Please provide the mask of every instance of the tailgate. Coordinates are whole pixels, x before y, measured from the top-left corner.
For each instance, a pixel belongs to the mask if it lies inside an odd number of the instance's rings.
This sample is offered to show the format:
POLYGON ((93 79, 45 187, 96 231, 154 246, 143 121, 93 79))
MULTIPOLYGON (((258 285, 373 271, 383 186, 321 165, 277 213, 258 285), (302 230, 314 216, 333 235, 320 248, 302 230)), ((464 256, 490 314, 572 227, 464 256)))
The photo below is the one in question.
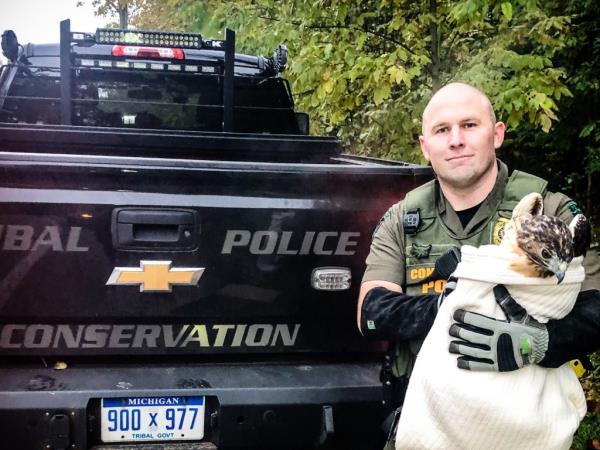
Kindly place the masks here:
POLYGON ((0 354, 67 355, 101 355, 275 353, 287 352, 340 353, 377 351, 377 346, 362 339, 355 327, 356 299, 373 228, 385 210, 428 176, 428 171, 411 167, 255 163, 57 155, 11 154, 0 154, 2 177, 0 189, 0 304, 1 315, 0 354), (317 290, 310 283, 317 268, 345 267, 351 274, 351 289, 335 291, 317 290))

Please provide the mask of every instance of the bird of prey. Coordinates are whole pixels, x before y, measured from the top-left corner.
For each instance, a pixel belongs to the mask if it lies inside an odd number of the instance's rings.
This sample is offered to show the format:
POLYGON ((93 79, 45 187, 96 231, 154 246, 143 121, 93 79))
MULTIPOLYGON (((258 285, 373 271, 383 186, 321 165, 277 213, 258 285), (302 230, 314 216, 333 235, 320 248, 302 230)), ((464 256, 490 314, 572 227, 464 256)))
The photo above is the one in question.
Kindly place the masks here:
POLYGON ((569 225, 555 217, 543 215, 543 200, 541 195, 537 193, 532 193, 522 198, 513 211, 512 217, 505 227, 502 241, 500 245, 508 247, 518 257, 510 264, 513 270, 526 276, 535 277, 548 277, 554 275, 558 279, 558 283, 562 282, 568 265, 574 257, 584 255, 589 244, 589 224, 584 215, 579 214, 574 217, 569 225))

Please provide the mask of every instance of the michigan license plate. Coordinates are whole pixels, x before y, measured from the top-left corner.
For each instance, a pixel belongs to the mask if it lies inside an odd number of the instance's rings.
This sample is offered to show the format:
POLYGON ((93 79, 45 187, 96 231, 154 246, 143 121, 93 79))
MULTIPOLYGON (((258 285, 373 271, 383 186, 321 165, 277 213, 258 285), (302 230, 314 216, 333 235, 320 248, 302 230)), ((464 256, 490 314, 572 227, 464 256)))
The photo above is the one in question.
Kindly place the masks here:
POLYGON ((205 406, 204 397, 148 397, 106 398, 101 401, 101 441, 106 442, 193 440, 201 440, 204 435, 204 418, 205 406))

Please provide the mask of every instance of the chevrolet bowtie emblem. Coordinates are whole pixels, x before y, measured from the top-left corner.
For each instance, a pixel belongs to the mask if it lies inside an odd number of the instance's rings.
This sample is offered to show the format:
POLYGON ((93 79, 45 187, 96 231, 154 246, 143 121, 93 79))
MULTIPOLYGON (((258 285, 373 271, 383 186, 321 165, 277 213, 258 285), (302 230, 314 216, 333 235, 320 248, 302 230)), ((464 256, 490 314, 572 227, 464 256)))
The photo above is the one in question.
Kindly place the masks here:
POLYGON ((205 269, 203 268, 171 268, 172 261, 140 261, 140 268, 134 267, 115 267, 106 284, 109 285, 140 285, 140 292, 172 292, 172 285, 196 285, 205 269))

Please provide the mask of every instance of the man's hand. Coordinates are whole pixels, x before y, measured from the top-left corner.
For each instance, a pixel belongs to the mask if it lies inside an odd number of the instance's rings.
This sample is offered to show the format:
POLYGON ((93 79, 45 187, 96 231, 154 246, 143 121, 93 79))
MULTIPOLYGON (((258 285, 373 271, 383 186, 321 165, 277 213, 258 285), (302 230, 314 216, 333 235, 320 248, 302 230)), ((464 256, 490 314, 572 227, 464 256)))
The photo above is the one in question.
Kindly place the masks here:
POLYGON ((453 315, 457 323, 453 324, 449 331, 449 335, 461 339, 450 343, 449 352, 461 355, 457 359, 457 366, 461 369, 505 372, 515 370, 530 364, 538 363, 543 359, 548 348, 548 332, 545 325, 540 323, 528 315, 524 308, 517 304, 503 285, 497 285, 494 289, 494 294, 497 302, 507 317, 506 321, 498 320, 482 315, 458 309, 453 315))

